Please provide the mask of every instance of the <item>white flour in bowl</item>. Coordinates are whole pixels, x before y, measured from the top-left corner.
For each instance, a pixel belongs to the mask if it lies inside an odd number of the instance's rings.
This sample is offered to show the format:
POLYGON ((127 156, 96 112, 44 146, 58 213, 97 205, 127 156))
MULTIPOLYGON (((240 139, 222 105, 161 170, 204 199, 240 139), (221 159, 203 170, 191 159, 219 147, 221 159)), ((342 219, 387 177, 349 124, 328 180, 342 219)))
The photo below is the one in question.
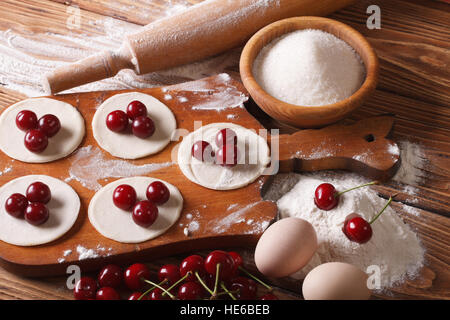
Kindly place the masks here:
POLYGON ((301 279, 312 269, 319 264, 334 261, 345 262, 355 265, 365 272, 369 266, 379 267, 381 272, 381 289, 390 288, 410 277, 415 277, 424 264, 424 251, 416 234, 401 219, 394 209, 388 207, 378 220, 372 224, 373 235, 370 241, 364 244, 349 241, 342 231, 343 222, 350 213, 356 212, 369 221, 386 204, 387 200, 379 197, 376 192, 369 188, 365 188, 354 190, 345 194, 340 199, 339 204, 334 210, 326 211, 318 209, 314 203, 314 191, 319 184, 326 182, 332 183, 338 191, 347 189, 362 184, 362 179, 353 174, 346 173, 342 174, 322 174, 294 175, 285 176, 282 184, 293 184, 298 181, 292 189, 281 197, 277 202, 281 218, 290 217, 296 217, 304 219, 310 222, 316 230, 319 242, 319 248, 314 257, 306 267, 292 276, 301 279))
POLYGON ((253 66, 253 73, 257 82, 267 93, 280 100, 291 104, 303 106, 320 106, 335 103, 350 96, 359 89, 363 82, 365 77, 364 67, 359 56, 348 44, 329 33, 318 30, 307 29, 292 32, 274 40, 261 50, 253 66))

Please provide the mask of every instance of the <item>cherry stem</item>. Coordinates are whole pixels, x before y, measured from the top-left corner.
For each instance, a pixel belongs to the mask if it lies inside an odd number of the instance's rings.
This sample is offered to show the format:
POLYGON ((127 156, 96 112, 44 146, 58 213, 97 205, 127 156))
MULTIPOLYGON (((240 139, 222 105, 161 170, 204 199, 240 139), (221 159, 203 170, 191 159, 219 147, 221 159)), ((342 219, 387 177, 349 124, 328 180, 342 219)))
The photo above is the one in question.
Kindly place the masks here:
POLYGON ((199 272, 195 272, 195 276, 196 276, 200 283, 211 295, 212 297, 214 294, 214 293, 204 282, 201 278, 199 274, 197 273, 199 272))
POLYGON ((357 189, 367 186, 374 185, 380 183, 377 181, 373 181, 362 185, 357 186, 343 191, 335 193, 334 197, 336 197, 336 198, 347 192, 357 189))
POLYGON ((219 276, 221 264, 219 262, 216 266, 216 273, 215 284, 213 293, 213 297, 215 297, 217 293, 217 290, 219 282, 219 276))
POLYGON ((175 296, 173 295, 164 288, 157 284, 149 280, 143 280, 146 282, 156 287, 157 288, 158 288, 168 295, 172 300, 175 300, 175 296))
POLYGON ((233 290, 235 291, 230 291, 226 292, 228 291, 221 292, 216 295, 218 297, 224 295, 226 295, 230 293, 232 294, 236 294, 239 293, 239 290, 233 290))
POLYGON ((245 273, 245 274, 265 287, 271 292, 273 289, 272 287, 265 283, 261 280, 249 272, 245 269, 243 267, 239 266, 238 269, 245 273))
POLYGON ((235 296, 234 298, 234 295, 228 290, 223 282, 220 283, 222 284, 220 284, 222 288, 233 300, 237 300, 235 296))
MULTIPOLYGON (((192 272, 190 271, 189 270, 186 274, 166 290, 169 292, 174 288, 180 283, 185 280, 188 276, 192 275, 192 272)), ((165 292, 163 292, 162 295, 163 296, 167 293, 165 292)), ((165 280, 167 280, 166 278, 165 280)))
POLYGON ((377 220, 379 216, 383 213, 388 206, 389 206, 393 199, 391 196, 388 201, 381 211, 368 223, 371 224, 377 220))
MULTIPOLYGON (((145 296, 151 292, 156 288, 158 287, 154 286, 152 287, 143 293, 138 299, 138 300, 142 300, 144 296, 145 296)), ((165 279, 158 284, 161 285, 167 282, 167 279, 165 279)), ((144 281, 146 280, 142 278, 143 282, 144 281)))

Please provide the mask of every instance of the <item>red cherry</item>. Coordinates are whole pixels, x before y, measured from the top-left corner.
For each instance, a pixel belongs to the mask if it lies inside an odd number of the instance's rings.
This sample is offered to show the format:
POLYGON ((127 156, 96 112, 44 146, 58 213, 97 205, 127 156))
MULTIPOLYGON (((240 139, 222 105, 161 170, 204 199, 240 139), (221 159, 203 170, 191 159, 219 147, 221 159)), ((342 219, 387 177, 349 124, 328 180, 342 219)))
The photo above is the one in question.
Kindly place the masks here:
POLYGON ((331 184, 327 183, 322 183, 324 184, 321 184, 316 188, 315 193, 314 201, 316 205, 319 209, 326 210, 330 210, 334 208, 338 205, 339 198, 336 191, 335 187, 331 184))
POLYGON ((240 254, 236 252, 230 251, 232 252, 228 252, 228 255, 232 258, 234 263, 233 274, 234 275, 236 276, 237 275, 239 271, 239 267, 242 267, 243 263, 243 260, 240 254))
POLYGON ((30 184, 26 191, 26 196, 29 202, 39 202, 45 204, 47 204, 51 199, 51 191, 49 187, 45 184, 41 182, 35 182, 31 184, 30 184))
POLYGON ((36 202, 37 203, 31 203, 26 207, 24 215, 26 221, 31 224, 34 225, 40 225, 44 223, 48 220, 49 216, 49 212, 47 208, 44 204, 36 202))
POLYGON ((13 194, 6 200, 5 205, 5 210, 12 216, 17 217, 15 218, 20 218, 24 216, 24 212, 27 206, 28 206, 28 202, 27 198, 23 195, 18 193, 14 193, 16 194, 13 194))
POLYGON ((178 266, 172 264, 168 264, 163 266, 159 269, 158 276, 159 281, 161 282, 167 279, 167 284, 172 285, 177 282, 181 278, 178 266))
POLYGON ((217 151, 216 156, 216 163, 222 166, 229 167, 233 167, 237 165, 238 161, 238 150, 236 145, 227 145, 223 146, 217 151))
POLYGON ((155 131, 155 127, 154 123, 152 119, 146 116, 141 116, 134 119, 132 125, 132 131, 135 136, 140 138, 145 139, 153 135, 155 131))
POLYGON ((145 200, 139 202, 134 206, 132 216, 134 222, 139 225, 145 228, 147 228, 151 226, 156 220, 158 216, 158 208, 150 201, 145 200))
POLYGON ((27 132, 24 138, 24 143, 26 148, 30 151, 34 153, 40 153, 44 151, 47 147, 48 145, 48 137, 41 131, 37 129, 32 129, 27 132))
POLYGON ((50 114, 46 114, 48 115, 45 115, 39 119, 38 126, 39 130, 40 130, 49 137, 49 138, 54 136, 58 133, 61 128, 61 124, 57 116, 50 114))
POLYGON ((189 272, 192 272, 192 274, 186 278, 186 281, 195 281, 198 279, 197 278, 194 273, 197 272, 201 277, 205 275, 206 273, 204 265, 204 260, 201 256, 197 255, 191 255, 186 258, 181 262, 180 267, 180 276, 183 277, 189 272))
POLYGON ((121 132, 125 131, 128 126, 129 121, 128 117, 126 113, 120 110, 116 110, 108 114, 107 118, 106 119, 106 124, 109 130, 113 131, 114 132, 121 132))
POLYGON ((208 142, 204 141, 198 141, 193 144, 191 151, 191 155, 198 160, 203 162, 213 162, 214 160, 214 152, 211 145, 208 142))
POLYGON ((82 277, 76 284, 74 290, 74 298, 77 300, 88 300, 95 299, 96 296, 97 284, 95 280, 89 277, 82 277))
POLYGON ((27 110, 22 110, 17 114, 16 119, 16 125, 19 129, 23 131, 27 131, 32 129, 36 129, 38 125, 38 120, 36 115, 34 112, 27 110))
POLYGON ((111 264, 106 266, 100 271, 100 272, 98 276, 98 282, 100 287, 107 287, 118 288, 122 284, 123 278, 123 269, 116 265, 111 264))
POLYGON ((127 107, 127 114, 129 118, 133 120, 134 119, 141 116, 146 116, 147 114, 147 109, 145 105, 141 102, 136 100, 131 102, 130 102, 127 107))
POLYGON ((273 295, 273 294, 268 293, 266 294, 262 296, 261 296, 259 300, 279 300, 277 296, 273 295))
MULTIPOLYGON (((141 298, 142 294, 141 292, 133 292, 128 298, 128 300, 139 300, 140 296, 141 298)), ((140 300, 149 300, 148 296, 147 295, 145 296, 141 299, 140 300)))
POLYGON ((221 147, 228 144, 229 145, 237 145, 237 135, 232 129, 226 128, 221 130, 217 133, 215 140, 217 147, 221 147))
POLYGON ((343 227, 343 231, 349 240, 362 244, 367 242, 371 239, 372 235, 372 229, 370 223, 360 216, 354 216, 354 217, 346 220, 343 227))
POLYGON ((217 265, 220 264, 219 277, 221 279, 230 279, 233 275, 234 266, 234 262, 230 255, 226 251, 217 250, 212 252, 206 257, 205 262, 205 268, 206 272, 215 276, 217 271, 217 265))
POLYGON ((158 288, 154 288, 156 289, 152 290, 148 298, 148 300, 170 300, 170 298, 167 294, 163 295, 164 292, 160 289, 158 288))
POLYGON ((250 279, 243 277, 238 277, 234 279, 231 282, 230 290, 233 291, 238 291, 235 295, 235 297, 239 300, 253 300, 256 298, 257 290, 257 286, 256 282, 250 279))
POLYGON ((135 190, 132 186, 125 184, 121 185, 120 185, 114 190, 113 197, 113 201, 116 207, 126 211, 132 209, 133 207, 136 203, 137 195, 135 190))
POLYGON ((131 290, 136 291, 140 289, 143 285, 145 282, 142 280, 144 279, 146 280, 150 278, 150 271, 147 267, 146 265, 140 263, 136 263, 127 268, 124 274, 124 278, 126 286, 131 290))
POLYGON ((198 283, 196 282, 190 281, 183 284, 179 287, 178 294, 178 298, 181 300, 198 300, 204 297, 205 292, 203 287, 198 283))
POLYGON ((170 192, 166 185, 160 181, 153 181, 148 187, 146 193, 147 199, 157 205, 162 205, 168 201, 170 197, 170 192))
POLYGON ((104 287, 100 289, 99 289, 96 294, 96 300, 120 300, 120 297, 118 293, 114 288, 108 287, 104 287))

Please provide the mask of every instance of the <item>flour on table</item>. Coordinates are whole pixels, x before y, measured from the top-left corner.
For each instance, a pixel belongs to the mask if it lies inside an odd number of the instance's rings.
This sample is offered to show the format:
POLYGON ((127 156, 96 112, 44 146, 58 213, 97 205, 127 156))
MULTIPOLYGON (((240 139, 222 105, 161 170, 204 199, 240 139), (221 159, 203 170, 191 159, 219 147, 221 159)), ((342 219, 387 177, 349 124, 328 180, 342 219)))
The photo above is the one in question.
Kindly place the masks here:
POLYGON ((255 202, 242 207, 238 205, 234 205, 231 209, 228 207, 227 211, 232 211, 227 216, 223 218, 219 218, 209 221, 207 227, 212 229, 215 232, 219 234, 225 232, 237 224, 246 224, 250 226, 246 232, 248 234, 262 233, 269 225, 269 221, 256 221, 253 219, 246 219, 246 213, 251 209, 261 203, 261 201, 255 202))
POLYGON ((174 165, 170 162, 160 163, 152 163, 141 165, 135 165, 123 160, 109 160, 105 158, 101 150, 96 147, 88 146, 80 149, 73 157, 71 166, 69 170, 70 177, 65 181, 75 180, 79 182, 85 187, 92 190, 98 190, 103 186, 97 181, 107 178, 118 178, 144 175, 157 170, 174 165))
POLYGON ((90 249, 86 248, 81 245, 78 245, 76 249, 77 252, 79 256, 78 255, 78 260, 92 259, 100 256, 96 251, 95 249, 90 249))
POLYGON ((248 95, 240 90, 235 86, 233 84, 231 76, 226 73, 221 73, 215 77, 214 82, 206 81, 202 79, 194 81, 173 85, 166 88, 167 92, 175 91, 182 92, 188 92, 194 94, 203 94, 202 97, 201 102, 198 102, 192 106, 192 110, 214 110, 219 112, 226 109, 237 108, 243 108, 243 104, 248 100, 248 95))
POLYGON ((368 188, 357 189, 343 195, 340 199, 339 205, 331 211, 323 211, 317 208, 314 202, 314 192, 317 186, 324 182, 332 183, 339 190, 344 190, 360 184, 364 181, 355 175, 346 173, 340 174, 336 173, 323 175, 313 174, 298 175, 285 181, 289 182, 298 179, 293 189, 281 197, 277 202, 281 218, 290 217, 297 217, 309 221, 314 227, 318 237, 319 247, 317 252, 309 264, 303 270, 291 276, 295 278, 303 278, 311 269, 322 263, 334 261, 346 262, 354 265, 365 271, 370 265, 378 265, 381 270, 381 285, 383 289, 392 287, 410 277, 416 276, 424 264, 424 250, 416 234, 402 220, 394 210, 389 207, 372 226, 373 230, 373 238, 367 243, 362 245, 349 241, 342 231, 343 223, 348 215, 354 212, 358 213, 368 221, 385 205, 386 200, 379 197, 376 192, 368 188))

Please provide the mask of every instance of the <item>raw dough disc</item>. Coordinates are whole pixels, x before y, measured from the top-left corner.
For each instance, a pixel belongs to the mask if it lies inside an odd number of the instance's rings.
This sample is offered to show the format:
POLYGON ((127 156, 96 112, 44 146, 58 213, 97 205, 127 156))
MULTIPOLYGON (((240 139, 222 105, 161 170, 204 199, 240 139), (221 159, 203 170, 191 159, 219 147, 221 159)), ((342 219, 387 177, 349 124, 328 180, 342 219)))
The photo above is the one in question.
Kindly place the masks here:
POLYGON ((52 177, 43 175, 29 175, 11 181, 0 187, 0 240, 14 245, 23 246, 33 246, 48 243, 59 238, 69 231, 76 221, 80 210, 80 200, 76 192, 67 184, 62 181, 52 177), (38 226, 34 226, 30 224, 23 219, 13 217, 6 212, 4 205, 7 199, 14 193, 22 193, 24 196, 29 185, 34 182, 41 182, 47 184, 51 190, 52 196, 51 201, 47 204, 50 214, 48 221, 43 224, 38 226))
POLYGON ((216 190, 229 190, 243 187, 255 181, 264 171, 270 162, 269 149, 266 140, 253 131, 232 123, 214 123, 202 127, 183 138, 178 150, 178 165, 185 176, 191 181, 204 187, 216 190), (203 140, 209 142, 216 153, 218 149, 215 142, 216 133, 225 128, 230 128, 236 132, 238 139, 238 164, 234 167, 225 167, 211 163, 202 162, 192 157, 191 154, 192 145, 199 140, 203 140), (243 155, 242 150, 246 150, 243 155), (245 163, 243 160, 245 154, 245 163))
POLYGON ((176 120, 170 109, 165 105, 155 98, 149 95, 137 92, 125 93, 112 96, 101 104, 95 114, 92 121, 93 133, 96 140, 100 147, 109 152, 111 155, 125 159, 136 159, 157 153, 166 147, 170 142, 172 135, 176 129, 176 120), (131 133, 131 121, 129 129, 126 133, 116 133, 109 130, 106 125, 106 118, 109 113, 116 110, 121 110, 125 112, 128 104, 136 99, 146 105, 148 112, 148 116, 154 121, 156 129, 154 135, 146 139, 142 139, 135 136, 131 133))
POLYGON ((70 154, 80 145, 85 134, 85 124, 83 118, 76 108, 67 103, 53 99, 47 98, 26 99, 11 106, 2 113, 0 117, 0 149, 10 157, 28 163, 44 163, 53 161, 65 157, 70 154), (49 139, 48 147, 41 153, 34 153, 29 151, 24 144, 24 139, 25 133, 18 128, 15 121, 17 114, 23 110, 29 110, 36 113, 38 119, 46 114, 52 114, 58 117, 61 123, 61 130, 54 136, 49 139))
POLYGON ((124 243, 140 243, 157 237, 162 234, 172 226, 179 219, 183 205, 183 197, 176 187, 162 180, 146 177, 133 177, 118 180, 107 185, 98 191, 91 200, 88 211, 89 220, 96 230, 104 236, 113 240, 124 243), (170 198, 165 204, 158 206, 159 213, 157 219, 154 224, 147 228, 142 227, 136 224, 133 220, 131 212, 122 210, 116 207, 113 202, 113 193, 116 187, 122 184, 127 184, 133 187, 136 191, 138 201, 146 200, 146 191, 149 184, 154 181, 162 181, 168 188, 170 192, 170 198))

